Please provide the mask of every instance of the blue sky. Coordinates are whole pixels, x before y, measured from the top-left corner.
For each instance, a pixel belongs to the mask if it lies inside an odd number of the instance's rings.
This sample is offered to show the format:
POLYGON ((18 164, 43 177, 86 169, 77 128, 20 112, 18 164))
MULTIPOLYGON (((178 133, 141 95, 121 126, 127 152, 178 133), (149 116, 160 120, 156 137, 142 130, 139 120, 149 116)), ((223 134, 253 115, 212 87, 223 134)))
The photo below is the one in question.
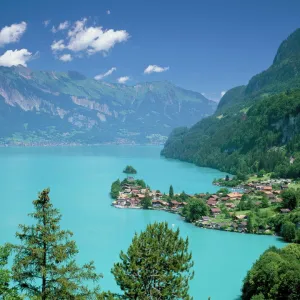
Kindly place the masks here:
POLYGON ((114 82, 118 80, 127 84, 135 84, 142 81, 168 80, 179 86, 204 93, 208 98, 219 99, 222 92, 240 84, 246 84, 252 76, 265 69, 271 64, 279 44, 300 25, 300 1, 294 0, 284 1, 280 0, 205 0, 184 0, 118 0, 108 1, 96 0, 74 1, 1 0, 0 23, 0 64, 10 64, 21 59, 32 57, 26 64, 30 69, 63 71, 76 70, 91 78, 99 74, 98 79, 114 82), (5 51, 26 49, 22 52, 7 53, 5 51), (61 41, 55 49, 50 49, 54 42, 61 41), (47 27, 42 23, 47 20, 51 20, 47 27), (148 74, 143 73, 149 65, 148 74), (15 23, 20 27, 9 27, 15 23), (62 30, 57 30, 60 23, 62 30), (107 71, 109 75, 102 77, 107 71), (6 26, 10 28, 3 31, 6 26))

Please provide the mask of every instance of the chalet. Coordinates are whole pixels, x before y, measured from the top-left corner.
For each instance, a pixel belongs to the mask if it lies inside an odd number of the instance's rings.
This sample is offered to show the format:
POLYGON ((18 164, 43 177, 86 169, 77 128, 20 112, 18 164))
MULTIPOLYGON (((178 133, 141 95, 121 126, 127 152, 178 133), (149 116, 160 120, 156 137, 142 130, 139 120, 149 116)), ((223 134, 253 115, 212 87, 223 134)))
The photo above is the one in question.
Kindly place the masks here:
POLYGON ((228 196, 230 199, 231 200, 241 199, 243 195, 241 193, 235 192, 231 192, 233 193, 229 193, 228 196))
POLYGON ((140 200, 141 199, 145 198, 145 195, 143 194, 137 194, 137 196, 140 200))
POLYGON ((226 205, 225 203, 226 207, 231 208, 235 208, 235 204, 233 203, 226 203, 226 205))
POLYGON ((288 213, 292 210, 285 208, 284 209, 280 209, 280 212, 283 213, 288 213))
POLYGON ((146 194, 147 193, 147 189, 141 189, 140 192, 142 194, 146 194))
POLYGON ((170 206, 175 209, 179 207, 177 206, 181 203, 176 201, 177 200, 173 200, 171 201, 170 202, 170 206))
POLYGON ((214 216, 215 216, 221 213, 221 212, 220 208, 211 208, 211 211, 214 216))
POLYGON ((217 201, 215 201, 215 200, 210 198, 207 202, 207 205, 212 206, 216 206, 217 205, 217 201))
POLYGON ((211 195, 211 198, 215 199, 215 200, 219 198, 218 196, 214 194, 215 195, 211 195))
POLYGON ((265 191, 272 191, 272 186, 264 186, 263 189, 265 191))
POLYGON ((160 200, 152 200, 152 205, 155 207, 166 206, 169 204, 167 202, 160 200))
POLYGON ((274 199, 276 196, 270 191, 264 191, 265 195, 270 199, 274 199))
POLYGON ((227 197, 223 197, 222 196, 221 201, 227 201, 231 198, 227 197))
POLYGON ((123 191, 123 193, 131 193, 131 189, 129 188, 125 188, 123 191))
POLYGON ((246 219, 248 217, 245 215, 237 215, 236 214, 235 219, 240 220, 246 219))

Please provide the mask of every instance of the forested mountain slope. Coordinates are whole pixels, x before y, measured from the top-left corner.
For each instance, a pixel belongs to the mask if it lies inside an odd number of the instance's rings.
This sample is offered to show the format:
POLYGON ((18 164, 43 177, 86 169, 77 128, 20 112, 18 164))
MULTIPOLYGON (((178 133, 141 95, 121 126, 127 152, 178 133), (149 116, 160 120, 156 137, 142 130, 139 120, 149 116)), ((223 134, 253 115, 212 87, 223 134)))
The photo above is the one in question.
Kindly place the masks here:
POLYGON ((235 88, 227 92, 220 101, 217 111, 213 116, 203 119, 191 128, 178 128, 172 132, 162 152, 164 156, 192 162, 198 165, 216 168, 233 173, 249 173, 263 170, 274 173, 278 176, 300 177, 300 30, 298 29, 285 40, 279 48, 273 63, 269 69, 255 76, 250 80, 248 85, 235 88))

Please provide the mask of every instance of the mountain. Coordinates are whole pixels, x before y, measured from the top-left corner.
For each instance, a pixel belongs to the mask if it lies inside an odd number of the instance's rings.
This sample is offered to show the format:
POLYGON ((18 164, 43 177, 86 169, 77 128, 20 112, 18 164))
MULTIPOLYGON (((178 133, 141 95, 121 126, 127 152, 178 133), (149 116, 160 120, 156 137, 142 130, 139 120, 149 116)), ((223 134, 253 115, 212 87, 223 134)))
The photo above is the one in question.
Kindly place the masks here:
POLYGON ((22 66, 15 67, 0 67, 0 144, 78 143, 162 143, 174 127, 181 126, 190 126, 198 120, 213 113, 217 107, 216 103, 207 99, 199 93, 186 90, 178 87, 168 82, 159 82, 143 83, 133 86, 114 84, 87 78, 78 72, 70 71, 66 73, 39 71, 34 71, 22 66))
POLYGON ((170 158, 175 158, 191 162, 201 166, 217 168, 235 174, 241 173, 245 174, 262 170, 275 173, 274 176, 293 177, 300 177, 300 29, 293 33, 280 45, 272 65, 265 71, 253 77, 246 86, 242 86, 231 89, 223 96, 214 115, 200 121, 190 128, 177 128, 171 134, 161 154, 170 158))

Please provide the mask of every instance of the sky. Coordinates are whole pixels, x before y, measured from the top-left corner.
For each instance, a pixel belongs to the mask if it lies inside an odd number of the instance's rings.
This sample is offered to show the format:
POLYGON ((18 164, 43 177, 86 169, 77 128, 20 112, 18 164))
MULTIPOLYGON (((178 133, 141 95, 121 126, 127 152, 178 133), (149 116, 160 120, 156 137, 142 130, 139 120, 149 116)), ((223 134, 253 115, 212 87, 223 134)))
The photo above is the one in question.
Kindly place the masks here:
POLYGON ((269 67, 281 42, 300 26, 300 0, 283 1, 279 0, 135 0, 88 0, 82 1, 60 0, 43 1, 37 0, 0 0, 0 65, 7 66, 22 64, 34 70, 68 71, 75 70, 91 78, 132 85, 143 82, 167 80, 181 87, 202 93, 209 99, 218 100, 224 92, 238 85, 247 84, 251 77, 269 67))

